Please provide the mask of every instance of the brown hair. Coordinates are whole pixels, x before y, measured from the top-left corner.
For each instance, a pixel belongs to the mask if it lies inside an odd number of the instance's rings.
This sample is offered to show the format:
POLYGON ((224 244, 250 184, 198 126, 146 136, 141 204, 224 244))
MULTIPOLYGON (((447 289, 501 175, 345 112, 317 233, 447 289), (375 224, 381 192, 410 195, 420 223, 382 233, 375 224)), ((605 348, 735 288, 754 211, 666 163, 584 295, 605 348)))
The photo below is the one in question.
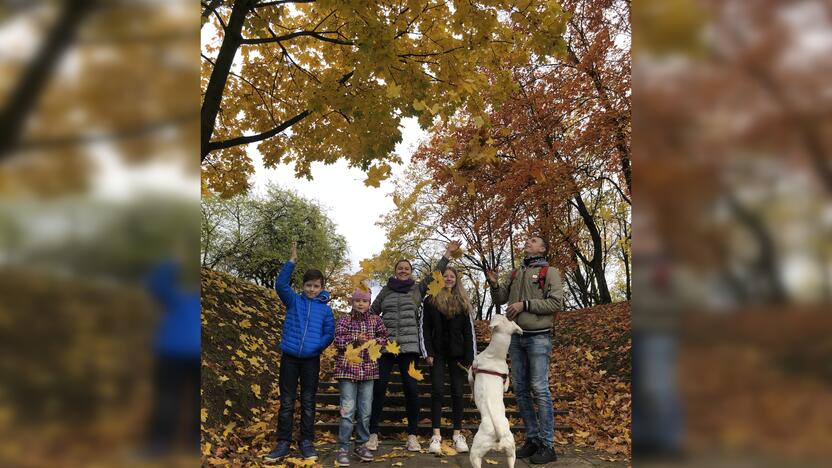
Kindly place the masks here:
POLYGON ((323 274, 320 270, 314 269, 310 269, 305 272, 303 276, 302 283, 305 283, 309 281, 319 280, 323 289, 325 284, 325 280, 323 274))
POLYGON ((412 264, 409 260, 405 259, 401 259, 397 261, 394 266, 394 273, 397 268, 399 264, 404 262, 408 264, 410 267, 412 272, 413 269, 412 264))
POLYGON ((435 296, 430 297, 431 302, 443 316, 449 319, 458 314, 469 313, 472 309, 469 298, 462 284, 458 270, 452 267, 447 267, 443 273, 443 275, 450 270, 456 275, 456 282, 453 288, 449 289, 443 287, 442 291, 435 296))

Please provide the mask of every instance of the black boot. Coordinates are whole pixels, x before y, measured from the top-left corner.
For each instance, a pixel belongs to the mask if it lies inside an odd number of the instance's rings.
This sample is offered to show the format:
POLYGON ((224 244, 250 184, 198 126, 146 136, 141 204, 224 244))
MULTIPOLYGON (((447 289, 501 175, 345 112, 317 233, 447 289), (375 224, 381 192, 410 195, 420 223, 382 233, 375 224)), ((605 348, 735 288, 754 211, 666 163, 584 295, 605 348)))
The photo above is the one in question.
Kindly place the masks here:
POLYGON ((524 444, 520 449, 516 450, 515 454, 517 459, 522 459, 529 458, 537 452, 539 445, 537 439, 527 439, 524 444))
POLYGON ((557 461, 557 457, 553 447, 541 445, 535 453, 530 457, 529 462, 532 464, 545 464, 557 461))

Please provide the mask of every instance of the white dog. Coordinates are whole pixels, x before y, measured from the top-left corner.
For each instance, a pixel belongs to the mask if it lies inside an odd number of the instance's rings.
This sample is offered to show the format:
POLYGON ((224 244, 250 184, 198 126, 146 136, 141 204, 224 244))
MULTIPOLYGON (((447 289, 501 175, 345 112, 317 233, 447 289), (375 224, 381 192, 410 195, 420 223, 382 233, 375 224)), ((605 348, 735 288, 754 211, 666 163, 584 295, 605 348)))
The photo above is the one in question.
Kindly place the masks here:
POLYGON ((509 468, 513 468, 515 463, 515 443, 506 414, 503 396, 509 386, 509 371, 506 359, 512 334, 522 334, 522 328, 502 315, 495 315, 490 322, 491 340, 487 348, 476 356, 468 374, 476 406, 481 416, 481 421, 470 450, 470 462, 474 468, 481 468, 482 457, 490 450, 503 451, 507 455, 509 468))

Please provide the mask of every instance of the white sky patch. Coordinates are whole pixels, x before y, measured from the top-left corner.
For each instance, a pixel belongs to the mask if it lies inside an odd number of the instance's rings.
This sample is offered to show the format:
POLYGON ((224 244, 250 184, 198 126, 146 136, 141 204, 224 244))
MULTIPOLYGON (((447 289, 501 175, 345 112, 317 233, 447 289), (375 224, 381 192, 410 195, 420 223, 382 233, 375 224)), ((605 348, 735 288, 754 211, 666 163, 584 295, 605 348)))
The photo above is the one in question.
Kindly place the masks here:
POLYGON ((386 238, 383 229, 375 224, 385 214, 395 208, 391 195, 393 191, 393 180, 403 174, 420 141, 428 135, 413 117, 401 122, 402 140, 395 148, 395 152, 402 160, 402 164, 392 164, 392 176, 377 188, 365 186, 366 173, 356 168, 349 168, 346 161, 340 160, 334 164, 313 163, 311 171, 313 180, 295 178, 293 165, 281 165, 271 170, 263 166, 262 157, 254 145, 250 145, 248 153, 254 163, 256 172, 251 181, 254 193, 263 193, 269 183, 292 190, 309 199, 314 200, 327 210, 329 216, 337 226, 339 233, 345 237, 350 251, 351 271, 358 271, 358 262, 377 253, 383 248, 386 238))

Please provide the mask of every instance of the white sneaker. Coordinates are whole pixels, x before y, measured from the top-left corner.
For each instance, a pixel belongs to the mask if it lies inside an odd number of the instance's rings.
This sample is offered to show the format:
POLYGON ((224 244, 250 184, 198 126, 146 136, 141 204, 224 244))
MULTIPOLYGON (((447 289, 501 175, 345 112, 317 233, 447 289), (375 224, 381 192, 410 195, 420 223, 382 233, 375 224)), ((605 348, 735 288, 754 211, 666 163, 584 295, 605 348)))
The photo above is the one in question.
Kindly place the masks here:
POLYGON ((378 434, 371 434, 368 440, 365 444, 365 446, 368 450, 372 451, 376 451, 378 449, 379 441, 378 434))
POLYGON ((429 453, 437 454, 438 455, 442 455, 442 450, 441 443, 442 439, 441 436, 433 435, 430 441, 429 449, 429 453))
POLYGON ((406 449, 409 451, 417 452, 421 451, 421 446, 416 436, 414 435, 408 435, 406 449))
POLYGON ((469 447, 468 446, 464 435, 460 434, 453 437, 455 446, 455 450, 460 453, 465 453, 469 451, 469 447))

